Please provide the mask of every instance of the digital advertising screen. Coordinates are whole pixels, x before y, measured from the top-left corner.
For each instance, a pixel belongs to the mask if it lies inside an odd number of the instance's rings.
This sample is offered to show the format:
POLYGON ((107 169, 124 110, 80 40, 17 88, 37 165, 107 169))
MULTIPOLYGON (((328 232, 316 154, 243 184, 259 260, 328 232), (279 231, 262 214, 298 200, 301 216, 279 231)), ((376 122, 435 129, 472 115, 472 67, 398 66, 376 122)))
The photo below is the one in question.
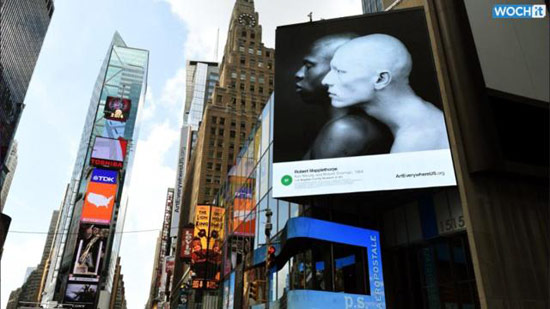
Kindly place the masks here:
POLYGON ((117 191, 117 171, 94 168, 88 184, 81 216, 81 221, 91 223, 109 224, 111 219, 115 200, 117 191))
POLYGON ((410 9, 278 27, 276 34, 276 54, 273 153, 273 194, 276 198, 448 186, 456 185, 454 171, 438 82, 425 15, 423 9, 410 9))
POLYGON ((97 291, 98 285, 93 283, 68 283, 66 290, 64 299, 64 303, 72 305, 72 308, 76 308, 93 309, 94 307, 97 291))
POLYGON ((91 157, 91 164, 95 166, 112 167, 110 168, 122 169, 127 150, 127 140, 122 138, 114 139, 96 136, 91 157))
POLYGON ((196 207, 194 236, 191 245, 192 249, 191 254, 191 265, 192 269, 195 274, 193 278, 193 288, 198 288, 217 289, 220 280, 223 242, 224 230, 223 232, 224 208, 205 205, 200 205, 196 207))
POLYGON ((182 236, 181 253, 180 257, 183 259, 187 259, 185 260, 191 259, 191 255, 192 247, 191 245, 193 240, 193 234, 194 228, 184 228, 182 231, 182 236))
POLYGON ((110 97, 107 97, 104 109, 104 117, 107 119, 121 122, 125 122, 128 118, 131 110, 131 100, 123 98, 108 96, 110 97))
POLYGON ((113 139, 124 138, 125 134, 125 128, 126 124, 127 123, 118 121, 112 120, 105 120, 103 130, 104 131, 100 134, 104 137, 113 139))
POLYGON ((98 277, 100 273, 102 264, 105 254, 109 232, 109 225, 105 225, 82 223, 80 226, 77 242, 75 258, 72 274, 75 276, 94 276, 98 277))

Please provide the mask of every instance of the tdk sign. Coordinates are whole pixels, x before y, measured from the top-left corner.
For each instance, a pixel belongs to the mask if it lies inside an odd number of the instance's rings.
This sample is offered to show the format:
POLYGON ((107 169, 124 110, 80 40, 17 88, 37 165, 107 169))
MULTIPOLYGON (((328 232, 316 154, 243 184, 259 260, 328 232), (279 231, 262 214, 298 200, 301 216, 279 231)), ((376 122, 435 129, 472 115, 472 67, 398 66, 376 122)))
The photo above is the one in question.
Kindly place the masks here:
POLYGON ((107 170, 95 168, 92 172, 91 181, 94 182, 99 183, 116 184, 117 172, 112 170, 107 170))
POLYGON ((497 4, 493 6, 492 15, 493 18, 504 19, 511 19, 534 18, 544 18, 546 15, 546 5, 515 5, 497 4))

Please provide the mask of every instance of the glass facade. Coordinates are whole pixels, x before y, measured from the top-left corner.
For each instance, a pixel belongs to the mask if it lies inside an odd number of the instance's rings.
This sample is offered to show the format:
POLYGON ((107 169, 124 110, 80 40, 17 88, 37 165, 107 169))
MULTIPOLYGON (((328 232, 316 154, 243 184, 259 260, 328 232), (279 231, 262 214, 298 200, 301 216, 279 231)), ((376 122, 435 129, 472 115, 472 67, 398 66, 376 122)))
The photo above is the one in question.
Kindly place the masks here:
POLYGON ((283 305, 300 307, 297 299, 314 298, 304 308, 322 301, 342 301, 341 306, 361 306, 377 294, 369 280, 373 275, 367 264, 369 252, 363 247, 340 242, 309 239, 291 243, 284 240, 289 219, 300 216, 310 217, 355 227, 379 230, 384 275, 382 292, 389 308, 478 308, 477 293, 460 199, 456 187, 420 190, 405 194, 394 200, 355 195, 344 195, 328 197, 309 197, 303 205, 273 198, 271 178, 272 155, 273 97, 271 97, 258 120, 257 125, 242 148, 224 182, 215 202, 226 209, 225 226, 227 237, 225 241, 222 276, 231 290, 223 306, 233 303, 234 308, 246 308, 269 301, 283 305), (285 253, 277 259, 277 271, 272 270, 266 284, 265 256, 257 260, 258 252, 265 251, 266 209, 272 210, 272 243, 281 244, 285 253))
POLYGON ((119 172, 117 193, 110 225, 110 236, 107 243, 107 248, 101 273, 101 279, 105 284, 105 288, 109 293, 112 286, 121 239, 128 198, 128 187, 131 181, 131 173, 138 134, 139 112, 144 102, 146 87, 149 53, 145 50, 131 48, 127 47, 119 34, 115 33, 108 52, 101 69, 93 91, 74 168, 73 174, 63 206, 63 211, 60 223, 61 231, 55 242, 54 257, 51 264, 56 266, 51 268, 48 275, 44 296, 44 302, 63 299, 62 293, 66 284, 74 254, 80 222, 83 200, 87 191, 89 173, 93 170, 90 163, 95 137, 104 137, 127 140, 127 144, 123 167, 119 172), (129 110, 124 122, 119 122, 108 119, 105 114, 108 97, 122 98, 129 100, 130 104, 129 110))
POLYGON ((1 188, 5 177, 9 170, 4 166, 24 105, 24 100, 37 59, 53 13, 54 7, 52 0, 39 1, 31 0, 1 0, 0 5, 0 126, 0 186, 1 188))

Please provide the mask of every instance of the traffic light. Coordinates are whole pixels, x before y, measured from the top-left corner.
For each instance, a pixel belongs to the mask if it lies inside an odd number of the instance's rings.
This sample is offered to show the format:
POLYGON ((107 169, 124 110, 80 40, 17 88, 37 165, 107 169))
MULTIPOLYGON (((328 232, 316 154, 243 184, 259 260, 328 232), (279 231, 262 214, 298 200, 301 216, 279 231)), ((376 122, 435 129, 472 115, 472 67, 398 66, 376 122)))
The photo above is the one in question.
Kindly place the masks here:
POLYGON ((270 245, 267 250, 267 259, 266 257, 267 268, 269 269, 273 268, 276 264, 275 257, 276 248, 274 246, 270 245))
POLYGON ((252 300, 258 301, 258 296, 259 282, 257 281, 251 281, 249 287, 249 298, 254 299, 252 300))

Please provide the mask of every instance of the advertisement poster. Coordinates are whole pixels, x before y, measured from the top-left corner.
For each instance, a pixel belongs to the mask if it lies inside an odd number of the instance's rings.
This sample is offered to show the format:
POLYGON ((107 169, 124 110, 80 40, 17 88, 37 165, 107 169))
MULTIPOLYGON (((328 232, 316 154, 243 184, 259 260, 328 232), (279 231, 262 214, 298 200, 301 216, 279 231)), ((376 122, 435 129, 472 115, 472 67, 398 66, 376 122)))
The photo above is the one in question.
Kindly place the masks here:
POLYGON ((430 40, 423 9, 414 9, 278 27, 276 35, 276 51, 273 164, 273 197, 286 197, 446 186, 456 185, 455 177, 430 40))
POLYGON ((109 234, 109 225, 103 225, 82 223, 80 226, 77 242, 77 249, 72 274, 75 276, 98 276, 100 273, 102 264, 105 254, 107 242, 109 234))
POLYGON ((69 283, 67 286, 64 299, 64 303, 73 305, 72 308, 76 308, 93 309, 97 292, 97 284, 85 283, 69 283))
POLYGON ((233 217, 233 229, 235 235, 249 236, 253 236, 255 232, 255 218, 246 221, 247 217, 252 210, 253 205, 252 200, 252 190, 250 186, 242 186, 235 194, 234 202, 233 217))
POLYGON ((126 155, 127 147, 127 140, 122 138, 114 139, 96 136, 91 157, 91 164, 95 166, 99 166, 112 167, 117 169, 121 169, 126 155))
POLYGON ((81 221, 85 222, 107 224, 111 221, 112 214, 117 191, 117 172, 115 171, 99 169, 95 168, 92 172, 90 180, 88 184, 87 190, 81 216, 81 221))
POLYGON ((201 205, 196 207, 194 236, 191 244, 192 248, 191 256, 192 260, 191 266, 195 275, 193 278, 193 288, 201 288, 205 287, 209 289, 217 289, 220 278, 222 254, 224 209, 220 207, 210 206, 205 206, 201 205))
POLYGON ((181 253, 180 257, 184 259, 191 259, 191 254, 192 246, 191 246, 193 239, 193 234, 194 228, 184 228, 182 231, 182 238, 181 253))
POLYGON ((106 119, 113 120, 121 122, 126 122, 129 116, 131 108, 131 100, 123 98, 109 96, 107 97, 104 109, 104 116, 106 119))

